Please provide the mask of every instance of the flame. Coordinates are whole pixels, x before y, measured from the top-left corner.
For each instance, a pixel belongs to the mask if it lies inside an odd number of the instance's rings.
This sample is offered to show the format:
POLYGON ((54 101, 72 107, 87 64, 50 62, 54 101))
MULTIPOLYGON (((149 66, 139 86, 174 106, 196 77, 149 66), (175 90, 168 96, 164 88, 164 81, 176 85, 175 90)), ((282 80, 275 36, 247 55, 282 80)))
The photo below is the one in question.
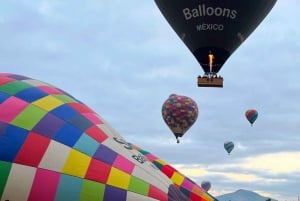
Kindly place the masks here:
POLYGON ((209 62, 210 72, 212 72, 213 63, 214 57, 214 56, 211 52, 211 50, 208 55, 209 62))

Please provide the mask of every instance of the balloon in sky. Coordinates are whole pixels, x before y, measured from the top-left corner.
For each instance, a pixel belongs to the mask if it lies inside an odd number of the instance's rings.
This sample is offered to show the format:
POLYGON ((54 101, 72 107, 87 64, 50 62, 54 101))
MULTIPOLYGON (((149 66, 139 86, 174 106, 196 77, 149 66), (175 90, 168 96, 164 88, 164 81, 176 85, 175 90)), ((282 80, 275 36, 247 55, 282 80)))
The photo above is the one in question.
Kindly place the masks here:
POLYGON ((246 111, 245 114, 246 117, 249 122, 250 122, 251 126, 253 125, 253 124, 256 120, 258 116, 258 112, 254 109, 250 109, 246 111))
MULTIPOLYGON (((74 201, 78 200, 105 201, 186 201, 191 200, 181 192, 170 179, 142 154, 133 148, 97 114, 90 108, 67 93, 53 86, 40 81, 19 75, 4 73, 0 75, 0 200, 57 201, 74 201)), ((202 201, 210 201, 211 197, 204 197, 202 201)))
POLYGON ((203 181, 201 182, 201 186, 205 191, 209 191, 211 187, 211 183, 208 181, 203 181))
POLYGON ((234 148, 234 143, 231 141, 226 142, 224 143, 224 147, 228 154, 232 153, 231 152, 234 148))
POLYGON ((149 152, 135 145, 132 145, 133 148, 137 150, 156 166, 159 169, 172 180, 175 185, 179 188, 181 192, 185 194, 190 200, 195 201, 200 201, 204 200, 211 201, 215 200, 216 201, 216 199, 206 192, 207 187, 209 189, 208 183, 205 184, 205 188, 199 186, 191 180, 182 174, 168 163, 149 152))
MULTIPOLYGON (((264 19, 273 7, 277 0, 253 0, 249 1, 233 0, 162 0, 155 0, 156 3, 161 12, 171 26, 195 57, 203 69, 205 75, 215 77, 226 61, 231 55, 246 39, 264 19)), ((212 85, 215 83, 209 83, 212 85)))
POLYGON ((198 108, 196 102, 192 99, 186 96, 171 94, 167 100, 163 103, 162 110, 162 115, 165 122, 171 130, 175 136, 177 140, 177 143, 179 143, 178 137, 182 137, 185 133, 194 123, 197 119, 198 115, 198 108))

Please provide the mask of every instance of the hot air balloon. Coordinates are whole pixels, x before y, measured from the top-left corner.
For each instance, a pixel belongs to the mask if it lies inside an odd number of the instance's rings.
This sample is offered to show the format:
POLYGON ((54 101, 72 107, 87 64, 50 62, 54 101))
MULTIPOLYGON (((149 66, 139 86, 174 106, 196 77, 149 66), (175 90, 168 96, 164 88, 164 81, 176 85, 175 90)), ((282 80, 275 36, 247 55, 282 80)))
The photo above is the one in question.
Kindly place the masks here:
POLYGON ((262 21, 273 7, 277 0, 254 0, 250 1, 232 0, 159 0, 154 0, 161 12, 170 25, 192 53, 200 64, 205 74, 198 77, 198 86, 205 87, 223 87, 223 78, 216 75, 217 74, 231 54, 240 46, 262 21))
MULTIPOLYGON (((74 201, 78 200, 107 201, 189 201, 190 199, 181 192, 168 177, 157 168, 138 151, 134 149, 96 113, 89 107, 65 92, 49 84, 20 75, 4 73, 0 75, 0 200, 59 201, 74 201)), ((204 201, 211 201, 211 197, 203 198, 204 201)))
POLYGON ((231 152, 234 148, 234 143, 232 141, 228 141, 224 143, 224 147, 228 154, 232 153, 231 152))
POLYGON ((178 138, 183 136, 188 129, 192 126, 197 119, 198 115, 198 108, 196 102, 190 98, 186 96, 171 94, 167 100, 163 103, 162 110, 162 115, 165 122, 171 130, 175 136, 177 140, 177 143, 179 143, 179 139, 178 138))
POLYGON ((209 191, 211 187, 211 183, 208 181, 203 181, 201 182, 201 186, 205 191, 209 191))
POLYGON ((217 201, 214 197, 209 194, 206 189, 208 188, 208 182, 205 186, 205 188, 199 186, 194 182, 190 179, 185 176, 169 164, 168 163, 149 152, 137 146, 132 144, 132 147, 136 150, 137 150, 150 161, 167 176, 172 180, 176 187, 180 189, 180 191, 186 195, 191 201, 208 200, 217 201))
POLYGON ((246 111, 245 114, 246 117, 249 122, 250 122, 251 126, 253 126, 253 124, 256 120, 258 116, 258 112, 254 109, 250 109, 246 111))

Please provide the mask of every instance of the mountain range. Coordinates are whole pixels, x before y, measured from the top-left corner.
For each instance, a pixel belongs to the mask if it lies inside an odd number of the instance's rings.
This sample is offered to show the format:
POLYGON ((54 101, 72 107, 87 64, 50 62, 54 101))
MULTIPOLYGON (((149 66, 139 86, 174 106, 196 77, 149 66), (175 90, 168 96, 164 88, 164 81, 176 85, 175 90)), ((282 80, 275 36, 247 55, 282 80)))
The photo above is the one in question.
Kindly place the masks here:
POLYGON ((241 189, 234 192, 222 195, 215 197, 220 201, 277 201, 277 200, 267 197, 262 196, 255 192, 242 189, 241 189))

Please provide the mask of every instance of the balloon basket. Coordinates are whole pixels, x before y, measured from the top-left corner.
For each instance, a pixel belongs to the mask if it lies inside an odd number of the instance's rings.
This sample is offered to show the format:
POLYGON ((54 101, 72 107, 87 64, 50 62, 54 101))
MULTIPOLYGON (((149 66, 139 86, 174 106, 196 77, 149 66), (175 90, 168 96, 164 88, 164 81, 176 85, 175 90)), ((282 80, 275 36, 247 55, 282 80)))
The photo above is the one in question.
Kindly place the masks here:
POLYGON ((223 78, 220 76, 208 76, 204 75, 203 77, 199 76, 198 79, 198 87, 218 87, 222 88, 223 86, 223 78))

